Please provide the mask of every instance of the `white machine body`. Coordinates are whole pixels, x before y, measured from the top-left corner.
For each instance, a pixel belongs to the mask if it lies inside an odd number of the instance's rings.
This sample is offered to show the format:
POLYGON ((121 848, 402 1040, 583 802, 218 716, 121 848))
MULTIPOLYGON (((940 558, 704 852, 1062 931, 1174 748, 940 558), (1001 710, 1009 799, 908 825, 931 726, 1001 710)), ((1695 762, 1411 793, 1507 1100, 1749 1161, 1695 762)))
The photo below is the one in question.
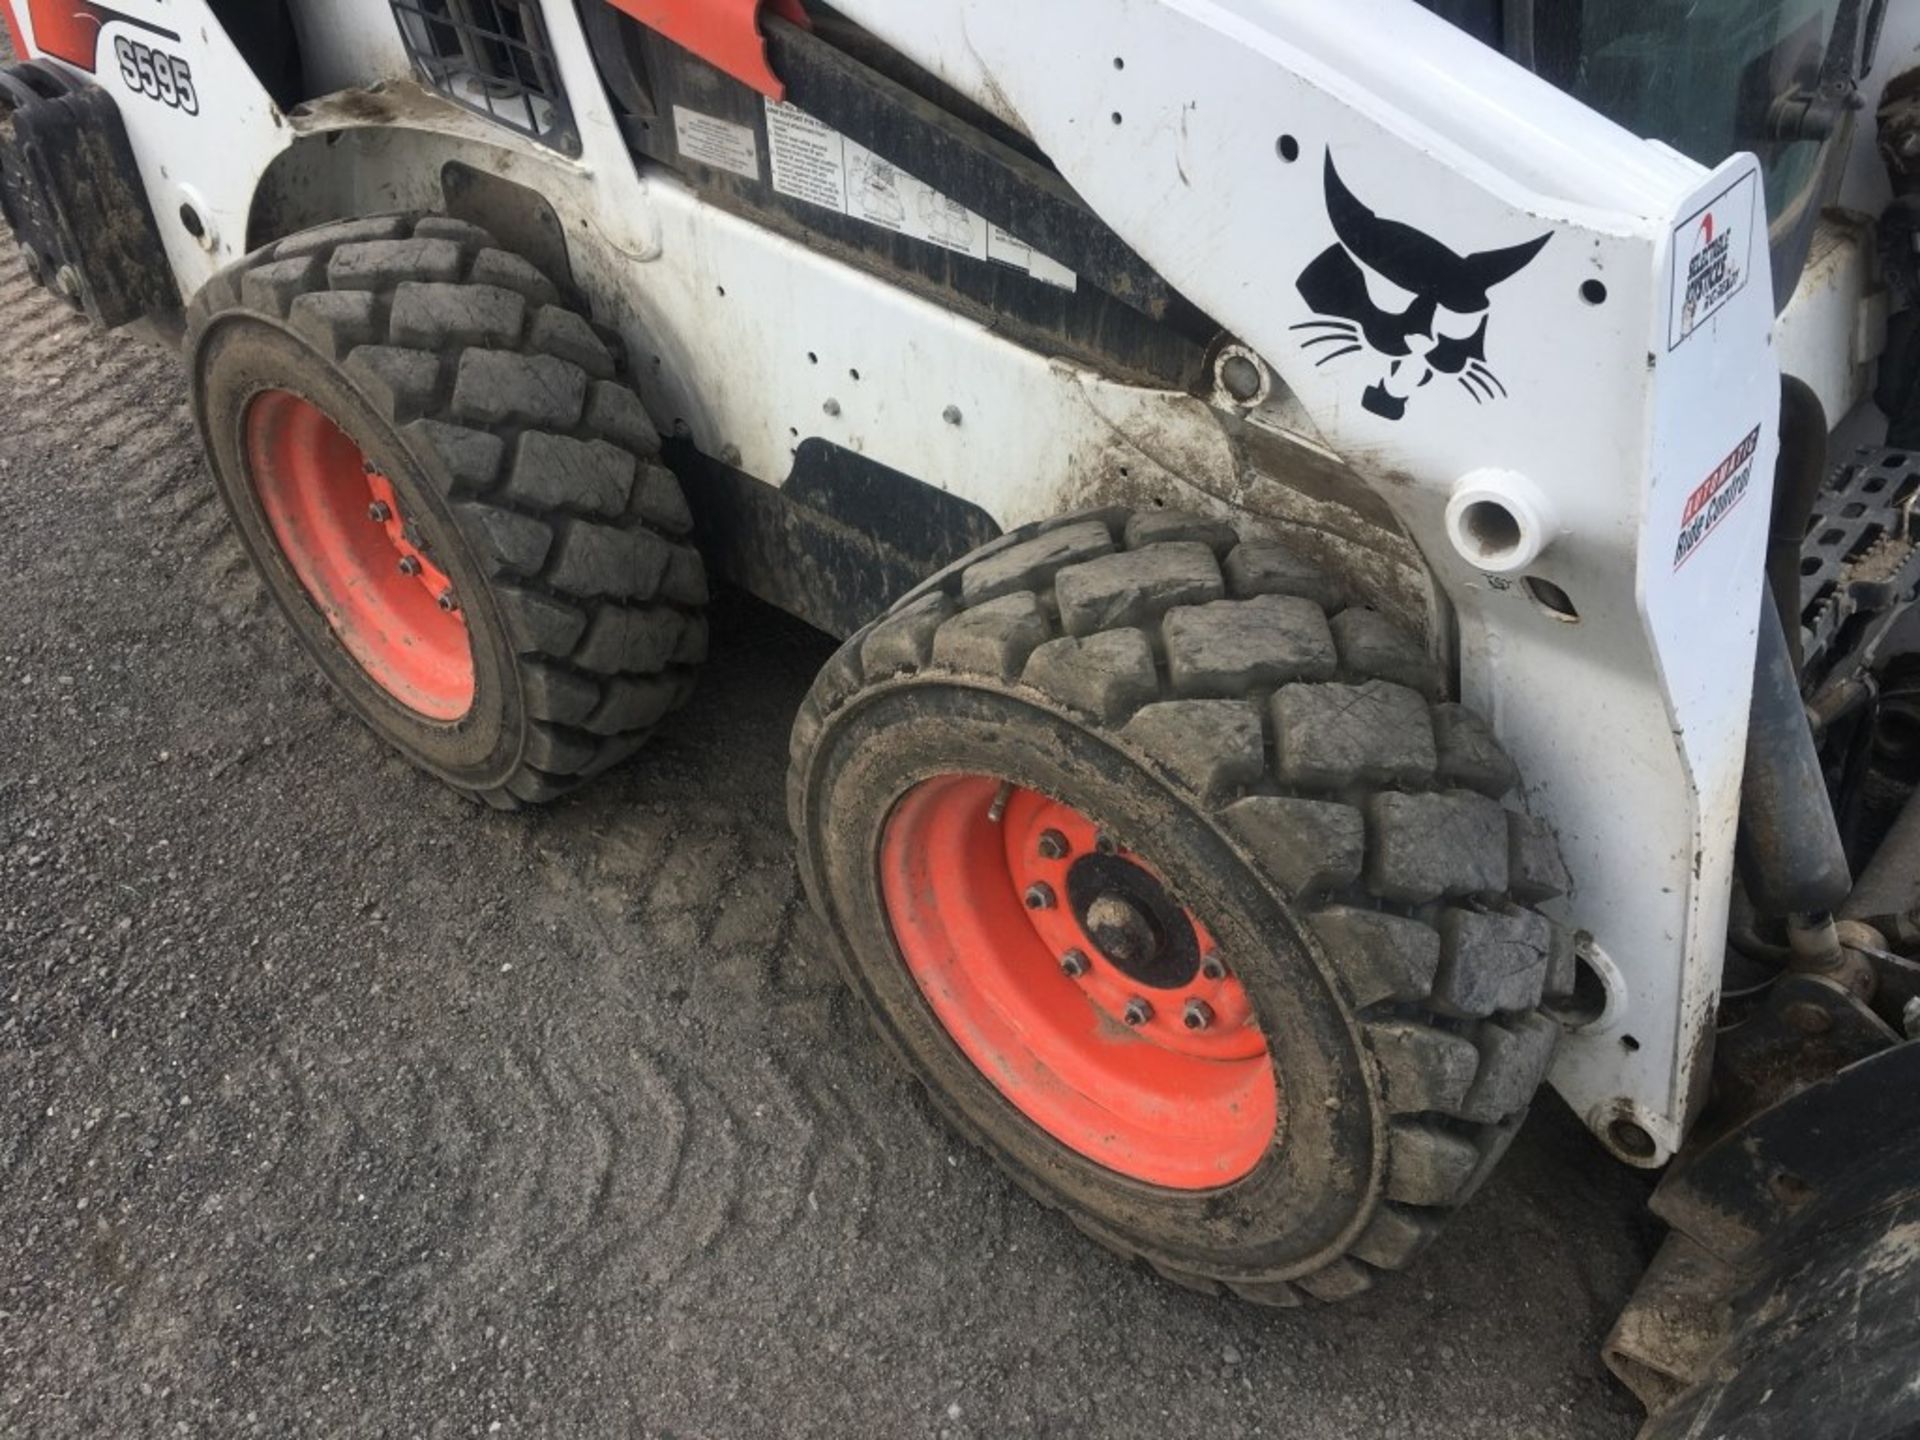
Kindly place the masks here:
MULTIPOLYGON (((1723 955, 1773 469, 1782 352, 1831 405, 1863 394, 1864 248, 1838 244, 1776 325, 1760 169, 1746 154, 1710 169, 1612 123, 1407 0, 916 0, 835 0, 841 12, 1031 138, 1079 196, 1172 286, 1230 330, 1267 368, 1254 403, 1140 388, 1031 351, 970 320, 704 201, 671 174, 635 165, 611 114, 574 6, 548 5, 546 20, 581 142, 570 159, 419 89, 385 0, 307 0, 298 10, 306 66, 342 93, 280 113, 201 0, 117 0, 92 77, 116 96, 183 296, 244 251, 263 179, 297 166, 323 216, 435 207, 449 157, 537 187, 564 219, 576 275, 604 321, 623 330, 646 399, 708 453, 778 486, 803 438, 822 436, 978 505, 1006 529, 1084 503, 1120 468, 1136 492, 1310 530, 1322 521, 1314 500, 1240 471, 1222 417, 1265 428, 1310 466, 1343 465, 1385 499, 1433 577, 1464 700, 1486 713, 1526 778, 1529 806, 1556 828, 1574 885, 1555 917, 1589 934, 1604 1007, 1564 1042, 1551 1081, 1604 1142, 1635 1163, 1660 1164, 1676 1150, 1704 1090, 1723 955), (1333 213, 1348 202, 1443 246, 1465 267, 1400 360, 1370 346, 1363 328, 1307 301, 1303 276, 1342 241, 1333 213), (195 104, 168 103, 114 48, 124 38, 189 66, 195 104), (1625 1151, 1613 1138, 1623 1120, 1652 1137, 1653 1150, 1625 1151), (318 163, 316 147, 342 148, 347 163, 318 163)), ((1920 45, 1920 14, 1892 20, 1883 51, 1920 45)), ((1410 298, 1371 275, 1372 304, 1399 312, 1410 298)))

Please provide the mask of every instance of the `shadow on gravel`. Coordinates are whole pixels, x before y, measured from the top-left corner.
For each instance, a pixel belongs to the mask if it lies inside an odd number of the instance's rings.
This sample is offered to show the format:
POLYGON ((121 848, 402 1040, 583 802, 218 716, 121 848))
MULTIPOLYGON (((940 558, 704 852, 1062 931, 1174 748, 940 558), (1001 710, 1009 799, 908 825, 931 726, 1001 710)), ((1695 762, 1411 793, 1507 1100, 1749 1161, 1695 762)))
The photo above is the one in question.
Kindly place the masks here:
POLYGON ((200 465, 173 360, 87 334, 0 264, 0 675, 0 1432, 10 1435, 1161 1435, 1626 1437, 1636 1416, 1595 1353, 1651 1246, 1642 1179, 1610 1166, 1557 1103, 1545 1101, 1498 1175, 1416 1272, 1338 1309, 1270 1313, 1188 1294, 1114 1262, 956 1143, 855 1018, 799 893, 783 814, 785 732, 826 641, 748 600, 723 599, 709 679, 641 760, 548 813, 502 818, 461 802, 386 754, 333 704, 246 572, 200 465))

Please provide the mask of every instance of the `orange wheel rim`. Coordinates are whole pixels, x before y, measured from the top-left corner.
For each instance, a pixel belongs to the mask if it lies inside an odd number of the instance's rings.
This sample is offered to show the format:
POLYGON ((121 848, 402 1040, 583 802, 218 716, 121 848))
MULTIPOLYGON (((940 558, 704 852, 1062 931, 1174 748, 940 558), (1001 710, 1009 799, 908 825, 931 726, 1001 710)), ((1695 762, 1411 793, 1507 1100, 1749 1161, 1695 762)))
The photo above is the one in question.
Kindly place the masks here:
POLYGON ((906 965, 940 1024, 982 1075, 1033 1123, 1080 1155, 1138 1181, 1186 1191, 1219 1187, 1245 1176, 1260 1162, 1277 1135, 1283 1111, 1268 1044, 1244 987, 1229 973, 1207 928, 1173 900, 1148 860, 1108 841, 1089 818, 1057 800, 980 775, 947 775, 921 782, 898 801, 883 832, 879 872, 889 920, 906 965))
POLYGON ((304 590, 366 676, 396 700, 430 721, 455 721, 468 712, 475 696, 475 671, 470 634, 447 573, 430 555, 428 540, 404 514, 391 483, 332 419, 310 402, 285 390, 267 390, 252 399, 245 414, 244 437, 255 492, 283 556, 304 590))

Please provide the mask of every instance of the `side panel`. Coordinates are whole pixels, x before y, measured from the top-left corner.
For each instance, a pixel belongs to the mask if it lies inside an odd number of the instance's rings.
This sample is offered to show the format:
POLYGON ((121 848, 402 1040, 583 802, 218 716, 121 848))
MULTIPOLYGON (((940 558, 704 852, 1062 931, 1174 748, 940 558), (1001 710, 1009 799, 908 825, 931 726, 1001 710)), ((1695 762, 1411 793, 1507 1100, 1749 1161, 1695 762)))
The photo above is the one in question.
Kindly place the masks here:
POLYGON ((1604 1139, 1624 1121, 1644 1163, 1676 1145, 1699 1087, 1718 974, 1761 575, 1777 390, 1754 162, 1737 156, 1714 174, 1608 123, 1405 0, 1222 0, 1115 6, 1093 27, 1080 7, 963 0, 913 7, 849 0, 841 7, 953 82, 1009 111, 1104 219, 1187 295, 1260 351, 1296 393, 1331 446, 1376 481, 1422 546, 1459 613, 1466 697, 1489 711, 1562 837, 1577 888, 1565 918, 1592 932, 1620 978, 1608 1027, 1571 1037, 1555 1081, 1604 1139), (1572 597, 1577 626, 1547 612, 1519 574, 1469 561, 1450 538, 1447 504, 1463 481, 1510 497, 1543 546, 1523 571, 1572 597), (1674 564, 1689 501, 1751 437, 1736 493, 1682 567, 1674 564), (1465 369, 1435 338, 1465 333, 1482 366, 1465 369), (1378 286, 1396 244, 1423 258, 1378 286), (1485 322, 1477 339, 1446 311, 1485 322))

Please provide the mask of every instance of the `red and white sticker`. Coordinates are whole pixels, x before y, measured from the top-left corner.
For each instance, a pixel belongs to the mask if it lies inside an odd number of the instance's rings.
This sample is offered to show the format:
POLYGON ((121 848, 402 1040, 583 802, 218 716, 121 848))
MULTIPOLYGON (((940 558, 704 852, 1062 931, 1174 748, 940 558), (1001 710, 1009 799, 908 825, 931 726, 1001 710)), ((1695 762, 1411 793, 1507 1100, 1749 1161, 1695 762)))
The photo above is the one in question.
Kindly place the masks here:
POLYGON ((1756 175, 1749 172, 1674 229, 1669 349, 1677 348, 1747 284, 1750 273, 1757 190, 1756 175))
POLYGON ((1745 497, 1751 487, 1761 431, 1757 425, 1689 495, 1681 518, 1673 565, 1676 571, 1692 556, 1745 497))

